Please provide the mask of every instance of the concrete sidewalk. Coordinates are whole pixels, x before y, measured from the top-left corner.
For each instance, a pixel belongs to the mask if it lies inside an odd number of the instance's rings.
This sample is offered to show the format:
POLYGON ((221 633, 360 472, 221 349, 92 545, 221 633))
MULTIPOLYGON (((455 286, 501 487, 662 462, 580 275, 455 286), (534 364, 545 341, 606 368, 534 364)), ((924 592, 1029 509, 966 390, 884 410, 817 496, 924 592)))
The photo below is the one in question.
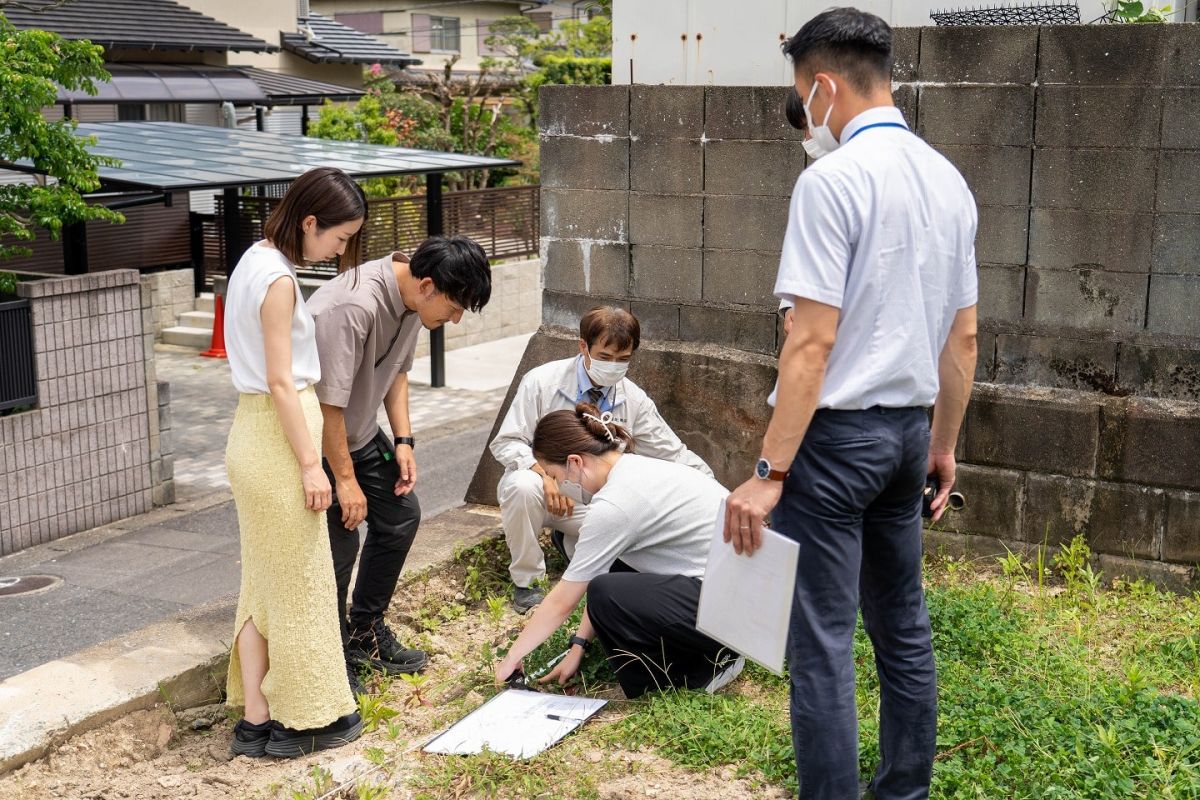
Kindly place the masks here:
MULTIPOLYGON (((135 710, 166 701, 176 708, 187 708, 218 700, 223 686, 237 597, 228 596, 70 656, 49 662, 0 682, 0 775, 39 757, 63 738, 95 727, 135 710)), ((461 507, 424 521, 404 570, 406 575, 447 561, 459 546, 470 546, 499 533, 498 512, 485 507, 461 507)), ((164 522, 171 525, 176 534, 190 527, 203 528, 220 518, 222 505, 181 511, 169 519, 147 522, 144 528, 123 532, 147 539, 161 539, 164 522)), ((87 533, 86 538, 120 537, 122 533, 97 531, 87 533)), ((100 542, 83 543, 74 553, 85 553, 100 542)), ((176 579, 173 585, 185 592, 187 581, 176 579)), ((150 546, 139 540, 131 547, 150 546)))
MULTIPOLYGON (((0 576, 49 575, 62 580, 52 589, 35 595, 0 597, 0 680, 236 592, 241 578, 236 514, 225 479, 224 452, 228 428, 236 402, 225 361, 201 358, 182 348, 161 348, 157 353, 159 376, 171 383, 179 503, 1 558, 0 576)), ((447 353, 448 387, 436 389, 427 386, 428 358, 416 361, 410 400, 418 470, 417 495, 426 520, 461 503, 501 402, 530 337, 521 336, 447 353)))

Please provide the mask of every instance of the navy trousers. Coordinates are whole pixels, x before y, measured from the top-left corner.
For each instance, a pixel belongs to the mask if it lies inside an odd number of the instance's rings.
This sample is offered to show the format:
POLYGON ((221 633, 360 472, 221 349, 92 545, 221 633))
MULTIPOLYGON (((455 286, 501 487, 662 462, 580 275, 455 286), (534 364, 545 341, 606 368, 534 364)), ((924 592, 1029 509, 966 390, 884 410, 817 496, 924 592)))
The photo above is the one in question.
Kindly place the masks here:
POLYGON ((936 740, 937 690, 929 620, 922 585, 922 548, 921 495, 928 466, 929 426, 925 408, 871 409, 860 411, 817 411, 791 468, 772 521, 777 530, 801 543, 788 647, 791 688, 791 715, 800 797, 805 800, 856 800, 859 796, 858 740, 853 639, 860 604, 865 628, 873 644, 880 687, 880 762, 872 783, 877 800, 914 800, 928 797, 936 740))

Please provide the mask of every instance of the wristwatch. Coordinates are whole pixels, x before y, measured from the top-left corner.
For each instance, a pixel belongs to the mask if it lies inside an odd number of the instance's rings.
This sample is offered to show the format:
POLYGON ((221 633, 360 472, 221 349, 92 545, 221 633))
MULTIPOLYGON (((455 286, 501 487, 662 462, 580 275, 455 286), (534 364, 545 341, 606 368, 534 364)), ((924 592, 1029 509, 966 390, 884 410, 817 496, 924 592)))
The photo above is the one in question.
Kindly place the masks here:
POLYGON ((415 450, 415 441, 413 437, 409 436, 398 436, 394 438, 394 445, 406 445, 415 450))
POLYGON ((788 474, 786 470, 774 470, 768 459, 760 457, 755 468, 755 474, 759 479, 783 482, 788 474))
POLYGON ((569 646, 578 645, 580 646, 582 650, 586 651, 590 644, 590 641, 577 635, 572 635, 569 639, 569 646))

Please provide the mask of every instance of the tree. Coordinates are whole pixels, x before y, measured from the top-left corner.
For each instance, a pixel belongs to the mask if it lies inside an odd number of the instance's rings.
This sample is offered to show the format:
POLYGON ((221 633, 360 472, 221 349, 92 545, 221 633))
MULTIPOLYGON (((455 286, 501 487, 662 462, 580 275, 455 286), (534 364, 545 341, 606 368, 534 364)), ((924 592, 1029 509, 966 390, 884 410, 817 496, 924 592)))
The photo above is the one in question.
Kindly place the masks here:
POLYGON ((117 166, 118 160, 91 155, 86 146, 95 140, 77 136, 74 120, 49 121, 42 116, 41 109, 55 105, 58 87, 96 94, 95 81, 107 81, 110 77, 103 67, 102 48, 87 41, 68 41, 49 31, 16 29, 3 14, 4 0, 0 0, 0 162, 14 162, 25 159, 54 181, 40 181, 35 185, 0 185, 0 258, 28 255, 31 249, 18 243, 34 240, 37 228, 47 228, 56 239, 64 225, 91 220, 124 221, 123 215, 98 205, 88 205, 81 195, 100 188, 99 166, 117 166))
POLYGON ((554 31, 543 35, 537 25, 523 15, 505 17, 490 25, 491 34, 484 41, 501 55, 483 61, 494 71, 514 77, 517 85, 516 97, 529 119, 531 127, 536 128, 538 115, 538 89, 546 84, 607 84, 611 82, 611 53, 612 25, 610 13, 611 2, 598 3, 601 13, 586 21, 566 20, 554 31))

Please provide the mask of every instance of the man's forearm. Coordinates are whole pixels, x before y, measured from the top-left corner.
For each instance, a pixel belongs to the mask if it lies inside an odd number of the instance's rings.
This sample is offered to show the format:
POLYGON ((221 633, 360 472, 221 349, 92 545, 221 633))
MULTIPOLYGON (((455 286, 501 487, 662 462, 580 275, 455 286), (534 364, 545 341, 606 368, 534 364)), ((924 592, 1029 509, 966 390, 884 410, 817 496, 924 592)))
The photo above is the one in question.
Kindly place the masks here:
POLYGON ((328 462, 336 480, 340 481, 354 479, 354 470, 349 451, 343 409, 336 406, 321 404, 324 425, 322 438, 323 456, 328 462))
POLYGON ((964 325, 962 330, 953 330, 939 357, 939 393, 935 402, 930 445, 930 452, 937 454, 949 454, 954 452, 960 428, 971 393, 977 357, 976 333, 974 325, 964 325))
POLYGON ((793 461, 817 407, 828 361, 829 347, 824 343, 817 341, 806 343, 789 340, 780 356, 779 387, 776 399, 776 406, 763 441, 762 456, 768 460, 775 469, 786 469, 793 461))
POLYGON ((394 436, 412 436, 412 431, 409 410, 409 385, 406 373, 400 373, 384 398, 384 407, 394 436))

